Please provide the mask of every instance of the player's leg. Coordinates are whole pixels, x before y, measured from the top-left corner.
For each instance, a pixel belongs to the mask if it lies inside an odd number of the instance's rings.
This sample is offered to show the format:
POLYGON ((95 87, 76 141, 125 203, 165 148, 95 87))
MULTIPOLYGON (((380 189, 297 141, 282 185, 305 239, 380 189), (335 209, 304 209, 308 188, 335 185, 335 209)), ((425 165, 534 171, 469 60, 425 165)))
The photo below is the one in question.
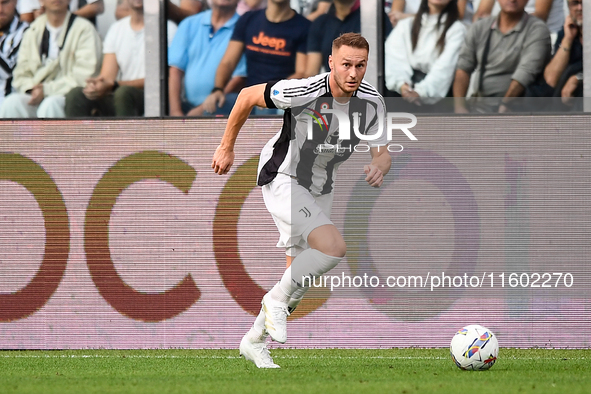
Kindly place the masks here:
MULTIPOLYGON (((261 338, 268 336, 265 329, 265 316, 264 312, 261 307, 261 312, 257 316, 254 323, 252 328, 253 332, 252 334, 254 338, 261 338)), ((289 268, 295 256, 286 255, 286 268, 289 268)), ((303 292, 299 297, 298 304, 303 296, 303 292)), ((288 310, 289 308, 289 302, 288 304, 288 310)), ((290 312, 291 314, 291 309, 290 312)))
MULTIPOLYGON (((251 328, 243 338, 240 347, 240 354, 250 361, 254 362, 259 368, 279 368, 279 366, 274 363, 269 351, 266 346, 266 340, 269 335, 266 330, 265 325, 265 314, 262 307, 251 328)), ((286 255, 286 267, 289 267, 295 256, 286 255)), ((297 303, 301 302, 302 293, 297 303)))
POLYGON ((276 364, 275 364, 266 345, 266 341, 269 335, 265 327, 265 313, 262 306, 261 309, 249 331, 243 337, 240 344, 240 355, 253 362, 259 368, 281 368, 276 364))
POLYGON ((300 301, 314 277, 318 277, 329 271, 337 265, 345 255, 346 247, 341 235, 333 224, 325 224, 314 229, 308 236, 308 241, 311 247, 300 253, 285 271, 281 279, 263 298, 263 309, 265 313, 265 326, 272 339, 283 344, 287 338, 286 324, 290 306, 294 308, 300 301))
MULTIPOLYGON (((289 314, 292 314, 303 299, 303 298, 309 287, 303 287, 297 290, 292 294, 288 303, 288 310, 289 314)), ((290 267, 295 257, 287 255, 286 258, 286 269, 290 267)))
POLYGON ((267 204, 277 223, 281 233, 290 234, 286 243, 288 255, 296 255, 290 251, 297 250, 297 255, 282 276, 281 280, 263 297, 263 307, 265 314, 265 326, 271 337, 276 341, 284 343, 287 337, 286 326, 287 316, 299 303, 307 290, 311 278, 319 276, 328 271, 338 264, 346 252, 346 245, 340 233, 325 213, 329 214, 333 196, 326 198, 328 209, 322 207, 322 203, 311 195, 308 190, 292 181, 289 190, 290 210, 283 209, 280 213, 273 209, 272 204, 267 204), (307 283, 302 283, 303 276, 310 278, 307 283), (286 222, 287 229, 281 229, 286 222))
POLYGON ((241 341, 239 349, 240 353, 245 359, 254 363, 259 368, 280 368, 280 365, 275 364, 266 345, 266 338, 269 334, 260 335, 258 336, 253 333, 253 327, 244 336, 241 341))
MULTIPOLYGON (((269 335, 265 326, 266 315, 262 305, 261 309, 249 331, 243 336, 240 346, 240 354, 248 360, 253 362, 259 368, 280 368, 274 362, 266 345, 266 341, 269 335)), ((277 208, 269 209, 269 207, 273 207, 282 198, 278 196, 278 187, 271 184, 263 187, 263 196, 265 199, 265 203, 271 213, 277 208)), ((285 230, 285 226, 273 215, 275 222, 279 229, 282 238, 285 240, 286 236, 285 230)), ((277 246, 283 247, 284 243, 280 241, 277 246)), ((288 251, 288 262, 291 258, 288 251)))
MULTIPOLYGON (((333 193, 325 195, 315 197, 316 202, 321 209, 324 214, 329 218, 331 217, 332 206, 333 198, 333 193)), ((290 314, 293 313, 302 300, 309 287, 302 287, 295 290, 290 299, 288 303, 288 310, 290 314)), ((286 268, 289 268, 294 258, 291 256, 287 256, 287 263, 286 268)), ((311 247, 307 242, 305 246, 300 252, 311 247)), ((298 254, 297 252, 294 256, 298 254)))
POLYGON ((278 284, 270 291, 270 297, 276 301, 281 301, 289 304, 292 297, 295 299, 301 298, 309 286, 312 278, 319 277, 333 268, 339 263, 346 253, 346 245, 342 236, 336 227, 332 224, 324 224, 313 229, 307 237, 307 241, 310 247, 299 254, 293 261, 291 265, 287 268, 278 284))

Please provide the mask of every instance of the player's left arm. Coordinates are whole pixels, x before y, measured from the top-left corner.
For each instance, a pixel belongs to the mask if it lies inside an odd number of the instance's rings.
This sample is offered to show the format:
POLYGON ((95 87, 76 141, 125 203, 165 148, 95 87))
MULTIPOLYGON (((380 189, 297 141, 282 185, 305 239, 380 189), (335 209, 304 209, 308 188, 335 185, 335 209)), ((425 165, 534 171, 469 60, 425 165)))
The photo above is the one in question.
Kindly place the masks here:
POLYGON ((234 147, 239 131, 246 121, 253 107, 256 106, 267 108, 264 95, 267 84, 259 84, 242 89, 238 96, 231 112, 229 116, 225 131, 220 144, 214 154, 211 167, 216 174, 223 175, 228 173, 234 161, 234 147))
POLYGON ((386 146, 378 146, 376 147, 370 147, 370 152, 373 159, 369 165, 364 166, 364 171, 366 174, 366 180, 371 187, 380 187, 383 183, 384 176, 389 172, 391 164, 391 156, 386 146))

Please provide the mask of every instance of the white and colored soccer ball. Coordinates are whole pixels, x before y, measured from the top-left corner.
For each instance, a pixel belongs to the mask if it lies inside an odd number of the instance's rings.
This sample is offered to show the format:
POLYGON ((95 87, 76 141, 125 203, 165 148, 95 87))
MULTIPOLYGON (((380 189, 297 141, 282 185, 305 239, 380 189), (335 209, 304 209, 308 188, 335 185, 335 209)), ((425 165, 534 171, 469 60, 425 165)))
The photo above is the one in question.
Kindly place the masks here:
POLYGON ((455 363, 460 369, 467 370, 487 370, 493 366, 497 359, 499 348, 496 336, 488 329, 479 325, 468 325, 459 330, 452 339, 450 346, 451 357, 455 363))

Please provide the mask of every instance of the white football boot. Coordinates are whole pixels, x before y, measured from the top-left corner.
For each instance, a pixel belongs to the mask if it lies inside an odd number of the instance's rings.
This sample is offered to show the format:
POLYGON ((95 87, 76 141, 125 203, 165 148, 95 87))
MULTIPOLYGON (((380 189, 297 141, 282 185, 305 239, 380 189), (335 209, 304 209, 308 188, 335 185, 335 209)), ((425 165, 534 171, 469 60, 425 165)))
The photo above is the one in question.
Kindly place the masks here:
POLYGON ((275 364, 266 345, 265 340, 259 341, 253 340, 249 338, 249 332, 242 339, 239 347, 240 355, 244 357, 245 359, 254 363, 259 368, 280 368, 280 365, 275 364))
POLYGON ((265 327, 272 339, 280 343, 285 343, 287 338, 286 324, 289 313, 287 304, 272 299, 269 292, 263 298, 262 305, 265 315, 265 327))

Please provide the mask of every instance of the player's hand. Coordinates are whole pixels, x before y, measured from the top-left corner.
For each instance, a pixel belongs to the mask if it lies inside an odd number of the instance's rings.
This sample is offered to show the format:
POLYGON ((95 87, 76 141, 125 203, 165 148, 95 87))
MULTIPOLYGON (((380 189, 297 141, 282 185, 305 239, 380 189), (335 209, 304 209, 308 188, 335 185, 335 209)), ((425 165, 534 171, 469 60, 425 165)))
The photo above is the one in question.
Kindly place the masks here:
POLYGON ((220 144, 217 148, 214 154, 211 166, 215 173, 222 175, 227 174, 233 164, 234 158, 234 151, 222 148, 220 144))
POLYGON ((217 109, 223 106, 225 102, 225 94, 218 90, 209 95, 201 105, 204 111, 214 114, 217 110, 217 109))
POLYGON ((371 187, 380 187, 383 183, 383 173, 377 166, 369 164, 371 165, 365 165, 364 168, 364 172, 366 173, 366 177, 365 179, 371 187))

